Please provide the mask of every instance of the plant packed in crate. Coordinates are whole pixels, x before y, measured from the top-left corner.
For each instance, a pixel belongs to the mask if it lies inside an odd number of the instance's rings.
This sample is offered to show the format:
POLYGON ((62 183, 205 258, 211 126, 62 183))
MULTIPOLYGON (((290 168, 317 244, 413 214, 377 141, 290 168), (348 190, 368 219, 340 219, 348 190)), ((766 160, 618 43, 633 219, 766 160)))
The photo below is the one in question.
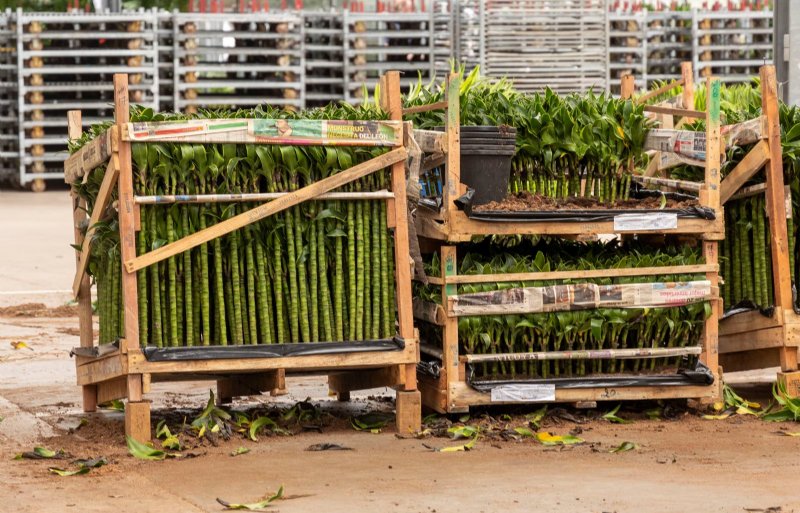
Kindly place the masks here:
MULTIPOLYGON (((386 200, 308 201, 137 272, 140 344, 160 347, 259 344, 385 339, 395 336, 395 299, 393 237, 387 228, 386 200)), ((382 154, 385 148, 219 144, 132 143, 134 195, 176 195, 276 192, 293 191, 382 154)), ((179 203, 142 205, 136 244, 139 256, 255 207, 258 203, 179 203)), ((110 343, 124 334, 121 298, 120 244, 116 210, 109 208, 94 234, 89 273, 97 285, 101 343, 110 343)), ((230 112, 221 110, 205 111, 194 117, 217 118, 266 118, 371 120, 387 118, 377 106, 366 103, 356 108, 345 104, 293 113, 266 107, 230 112)), ((390 188, 390 172, 384 169, 337 190, 344 191, 376 191, 390 188)), ((72 185, 92 211, 103 177, 103 169, 95 169, 85 182, 72 185)), ((132 108, 131 121, 148 122, 188 119, 178 114, 156 114, 150 109, 132 108)), ((73 152, 108 128, 108 124, 94 127, 69 146, 73 152)))
MULTIPOLYGON (((605 308, 557 312, 504 315, 467 316, 458 318, 460 354, 491 354, 616 349, 690 347, 700 344, 704 321, 710 314, 710 306, 706 301, 667 308, 605 308)), ((544 239, 535 243, 517 238, 518 245, 502 250, 494 241, 471 246, 458 261, 458 275, 518 273, 691 265, 704 263, 699 250, 687 247, 657 249, 641 243, 596 242, 585 243, 556 239, 544 239)), ((476 377, 495 378, 552 378, 629 372, 648 373, 674 370, 679 364, 680 357, 646 359, 576 360, 479 363, 475 367, 476 377)), ((705 275, 648 275, 650 276, 464 284, 457 285, 457 295, 522 287, 537 287, 576 283, 615 284, 703 280, 705 275)), ((441 304, 441 288, 415 283, 415 298, 441 304)), ((441 335, 439 328, 426 324, 422 329, 424 339, 439 343, 441 335)), ((426 263, 426 272, 432 276, 441 276, 438 254, 433 254, 426 263)))
MULTIPOLYGON (((652 123, 646 116, 642 105, 613 97, 604 92, 591 92, 561 96, 548 89, 541 93, 526 94, 518 91, 506 80, 493 81, 481 76, 477 67, 463 77, 460 87, 461 124, 465 126, 506 125, 515 127, 517 131, 516 151, 512 162, 511 193, 527 192, 552 198, 585 197, 607 204, 629 199, 632 174, 646 163, 644 143, 652 123)), ((420 82, 411 88, 405 99, 405 107, 411 107, 446 101, 444 85, 432 83, 424 85, 420 82)), ((446 112, 439 110, 410 115, 415 128, 434 129, 445 125, 446 112)), ((441 189, 431 185, 430 190, 441 189)))
MULTIPOLYGON (((744 197, 731 199, 724 205, 726 236, 720 247, 721 265, 721 275, 725 281, 721 289, 726 309, 745 301, 763 308, 773 305, 772 262, 770 240, 770 224, 766 212, 766 199, 764 193, 744 197)), ((784 181, 791 191, 791 210, 787 219, 790 263, 792 279, 796 276, 796 267, 798 247, 795 218, 800 210, 800 108, 779 102, 784 181)), ((722 85, 720 102, 723 124, 735 124, 762 116, 762 101, 760 84, 758 79, 749 84, 722 85)), ((721 167, 721 176, 725 176, 738 165, 756 143, 727 147, 726 158, 721 167)), ((703 179, 704 169, 690 166, 682 166, 669 171, 672 176, 682 180, 699 181, 703 179)), ((695 110, 704 110, 706 106, 706 89, 703 83, 695 88, 695 110)), ((745 187, 765 182, 765 172, 759 171, 746 183, 745 187)), ((705 120, 694 120, 683 129, 705 131, 705 120)))

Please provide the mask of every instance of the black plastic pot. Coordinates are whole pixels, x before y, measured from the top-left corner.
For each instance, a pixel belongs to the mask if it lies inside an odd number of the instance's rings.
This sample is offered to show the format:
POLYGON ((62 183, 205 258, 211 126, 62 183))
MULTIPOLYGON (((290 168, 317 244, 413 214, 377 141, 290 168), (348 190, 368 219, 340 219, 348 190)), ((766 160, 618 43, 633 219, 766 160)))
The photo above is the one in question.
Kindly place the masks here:
POLYGON ((460 174, 462 182, 474 190, 473 205, 478 205, 496 201, 501 201, 507 196, 508 192, 512 158, 516 148, 516 129, 508 126, 460 126, 461 158, 461 167, 460 174))

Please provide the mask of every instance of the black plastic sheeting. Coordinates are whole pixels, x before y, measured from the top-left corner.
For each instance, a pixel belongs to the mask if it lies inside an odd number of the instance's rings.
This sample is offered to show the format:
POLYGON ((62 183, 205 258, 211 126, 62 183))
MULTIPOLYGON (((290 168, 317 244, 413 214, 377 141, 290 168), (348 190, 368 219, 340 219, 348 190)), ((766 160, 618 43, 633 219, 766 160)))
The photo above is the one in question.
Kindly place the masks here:
POLYGON ((759 311, 764 317, 772 317, 774 314, 774 305, 766 308, 761 308, 753 302, 749 300, 744 300, 732 306, 720 319, 726 319, 739 314, 752 311, 759 311))
POLYGON ((142 349, 147 360, 152 362, 169 361, 190 361, 223 359, 276 358, 292 356, 329 355, 348 353, 367 352, 401 351, 406 347, 403 339, 399 337, 395 338, 344 342, 325 342, 227 346, 204 346, 159 348, 155 347, 146 347, 142 349))
POLYGON ((714 375, 705 365, 698 361, 694 369, 679 369, 677 374, 669 375, 614 376, 568 378, 546 379, 511 380, 477 380, 472 378, 473 370, 468 368, 468 384, 480 392, 490 392, 492 388, 505 385, 524 384, 554 384, 556 389, 572 389, 604 387, 667 386, 710 385, 714 383, 714 375))
MULTIPOLYGON (((680 209, 604 209, 540 211, 473 211, 472 206, 472 198, 474 191, 470 189, 467 193, 455 200, 456 206, 465 212, 470 219, 493 222, 537 221, 558 222, 589 222, 612 221, 616 215, 623 214, 674 213, 681 218, 698 218, 710 220, 716 219, 714 209, 700 206, 693 206, 680 209)), ((651 196, 661 196, 662 192, 640 189, 632 190, 631 198, 639 199, 651 196)), ((697 199, 692 196, 678 193, 663 193, 667 198, 680 200, 685 199, 697 199)))

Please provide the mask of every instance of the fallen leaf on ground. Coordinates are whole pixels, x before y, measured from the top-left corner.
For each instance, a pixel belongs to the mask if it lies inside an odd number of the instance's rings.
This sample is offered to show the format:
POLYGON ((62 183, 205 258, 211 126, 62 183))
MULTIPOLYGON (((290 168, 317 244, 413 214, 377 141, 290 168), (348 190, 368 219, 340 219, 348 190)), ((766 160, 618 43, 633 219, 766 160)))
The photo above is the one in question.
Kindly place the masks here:
POLYGON ((332 443, 320 443, 311 445, 304 450, 309 451, 326 451, 330 450, 343 451, 349 451, 353 450, 352 448, 332 443))
POLYGON ((238 447, 238 448, 230 453, 230 456, 236 456, 248 453, 250 452, 250 449, 243 447, 238 447))
POLYGON ((229 510, 246 510, 255 511, 265 509, 273 502, 283 497, 284 489, 282 485, 275 494, 266 496, 263 500, 253 503, 230 503, 217 497, 216 501, 229 510))
POLYGON ((26 349, 33 351, 33 348, 32 348, 24 342, 22 341, 11 341, 10 343, 11 345, 15 350, 26 349))
POLYGON ((637 449, 638 445, 633 442, 627 441, 623 442, 617 447, 608 452, 615 453, 625 452, 637 449))
POLYGON ((129 453, 137 459, 156 461, 165 459, 167 455, 165 451, 156 449, 138 441, 129 436, 126 436, 129 453))
POLYGON ((780 435, 792 437, 800 437, 800 432, 799 432, 778 431, 776 433, 780 435))
POLYGON ((545 445, 551 446, 556 445, 571 445, 584 443, 586 441, 576 436, 568 435, 554 435, 548 432, 538 432, 536 435, 536 440, 545 445))

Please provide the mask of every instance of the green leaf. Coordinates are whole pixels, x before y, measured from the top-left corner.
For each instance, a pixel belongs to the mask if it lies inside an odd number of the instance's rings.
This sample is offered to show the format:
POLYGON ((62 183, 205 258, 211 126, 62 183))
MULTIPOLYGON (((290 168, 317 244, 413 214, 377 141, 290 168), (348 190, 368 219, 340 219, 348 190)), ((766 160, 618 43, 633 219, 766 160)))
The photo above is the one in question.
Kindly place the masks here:
POLYGON ((87 474, 92 469, 89 467, 82 467, 77 470, 67 470, 54 467, 49 467, 48 470, 52 473, 64 477, 79 475, 87 474))
POLYGON ((123 412, 125 408, 124 402, 120 400, 113 400, 109 402, 99 406, 102 408, 109 409, 115 411, 123 412))
POLYGON ((263 500, 253 503, 230 503, 217 497, 216 501, 229 510, 247 510, 254 511, 267 508, 271 503, 283 497, 284 488, 282 484, 275 494, 266 496, 263 500))
POLYGON ((554 435, 548 432, 538 432, 536 435, 536 440, 546 446, 563 445, 570 445, 581 444, 586 441, 572 435, 554 435))
POLYGON ((615 408, 610 411, 602 416, 602 418, 608 421, 613 423, 624 424, 628 424, 634 421, 624 419, 617 416, 616 414, 619 410, 622 404, 618 404, 615 408))
POLYGON ((271 428, 278 428, 277 424, 271 419, 265 416, 260 416, 251 422, 249 430, 249 438, 253 441, 258 441, 257 434, 260 429, 265 426, 269 426, 271 428))
POLYGON ((450 435, 452 439, 456 440, 464 438, 472 438, 477 435, 479 431, 478 428, 471 426, 455 426, 448 429, 447 431, 450 435))
POLYGON ((530 414, 526 415, 526 418, 530 424, 532 426, 536 429, 538 429, 542 421, 545 417, 547 412, 548 406, 546 405, 541 408, 530 414))
POLYGON ((475 446, 478 438, 477 435, 467 443, 462 445, 453 446, 449 446, 437 449, 434 450, 437 452, 464 452, 472 450, 475 446))
POLYGON ((628 441, 624 441, 617 447, 609 451, 611 453, 616 453, 625 452, 637 449, 638 445, 632 442, 628 441))
POLYGON ((393 417, 387 414, 379 412, 374 412, 355 417, 351 417, 351 426, 358 431, 370 431, 374 433, 377 432, 374 430, 380 430, 386 426, 393 417))
POLYGON ((127 445, 130 454, 136 458, 139 459, 155 461, 163 460, 167 457, 165 451, 155 449, 134 439, 130 436, 126 436, 127 445))
POLYGON ((518 427, 514 429, 516 433, 524 437, 534 437, 535 433, 529 428, 525 427, 518 427))
POLYGON ((248 453, 250 452, 250 449, 243 447, 240 446, 235 450, 230 453, 230 456, 236 456, 248 453))
POLYGON ((469 414, 465 414, 461 416, 458 418, 459 422, 465 423, 469 421, 470 420, 470 416, 469 414))

